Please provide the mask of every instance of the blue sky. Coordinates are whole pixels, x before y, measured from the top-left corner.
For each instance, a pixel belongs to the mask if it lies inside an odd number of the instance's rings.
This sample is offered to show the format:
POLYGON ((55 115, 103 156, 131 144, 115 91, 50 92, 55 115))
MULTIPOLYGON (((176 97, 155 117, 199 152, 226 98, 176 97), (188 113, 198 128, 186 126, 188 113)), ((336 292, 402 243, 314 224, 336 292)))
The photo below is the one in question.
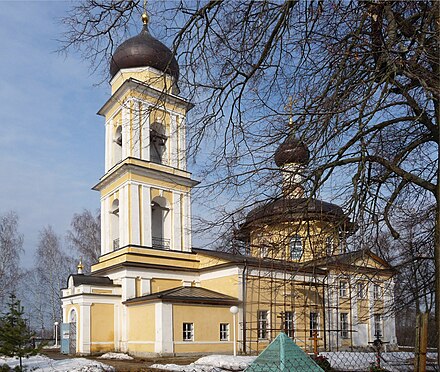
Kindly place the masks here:
POLYGON ((91 189, 102 175, 104 164, 104 142, 103 119, 95 113, 108 98, 110 90, 108 84, 93 86, 99 82, 99 77, 91 75, 87 63, 82 61, 79 55, 62 56, 54 52, 59 46, 57 39, 61 38, 62 27, 58 22, 59 17, 64 16, 70 2, 1 2, 0 23, 1 56, 0 61, 1 76, 0 91, 1 132, 0 139, 0 169, 1 173, 0 192, 0 215, 12 209, 19 215, 20 221, 19 229, 24 235, 25 254, 22 258, 23 265, 29 267, 32 263, 40 229, 51 224, 55 231, 64 237, 74 213, 81 212, 85 207, 94 211, 99 208, 99 194, 91 189))

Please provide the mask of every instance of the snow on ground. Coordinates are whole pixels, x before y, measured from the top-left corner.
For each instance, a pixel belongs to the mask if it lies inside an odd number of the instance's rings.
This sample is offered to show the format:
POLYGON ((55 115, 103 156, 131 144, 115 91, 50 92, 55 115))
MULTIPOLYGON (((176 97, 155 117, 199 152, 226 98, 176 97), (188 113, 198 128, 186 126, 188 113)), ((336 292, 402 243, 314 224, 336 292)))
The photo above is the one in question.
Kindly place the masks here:
MULTIPOLYGON (((201 358, 187 366, 171 364, 164 365, 158 364, 151 365, 151 368, 156 368, 160 370, 180 372, 211 372, 234 371, 243 371, 257 357, 241 356, 234 357, 229 355, 212 355, 201 358)), ((372 352, 324 352, 320 354, 327 357, 330 362, 332 367, 336 370, 353 371, 368 371, 372 363, 376 362, 376 354, 372 352)), ((381 360, 381 366, 392 372, 400 372, 413 371, 414 352, 383 352, 381 360)), ((437 353, 428 353, 427 358, 435 361, 437 357, 437 353)), ((435 369, 426 369, 430 371, 435 369)))
MULTIPOLYGON (((24 367, 29 370, 45 372, 98 372, 107 371, 105 372, 115 371, 114 367, 109 366, 97 361, 94 361, 83 358, 77 358, 58 360, 54 360, 42 355, 36 355, 38 356, 33 356, 27 359, 23 358, 22 362, 24 367)), ((6 363, 9 367, 14 368, 19 365, 19 360, 15 358, 8 358, 0 357, 0 366, 6 363)))
POLYGON ((120 353, 108 352, 97 358, 102 359, 107 359, 126 360, 133 360, 134 358, 126 354, 122 353, 120 353))
POLYGON ((230 355, 209 355, 211 356, 206 356, 199 359, 187 366, 184 366, 172 364, 163 365, 159 364, 155 364, 149 367, 152 368, 156 368, 162 370, 184 372, 211 372, 234 371, 242 371, 255 360, 256 356, 239 356, 235 357, 230 355))

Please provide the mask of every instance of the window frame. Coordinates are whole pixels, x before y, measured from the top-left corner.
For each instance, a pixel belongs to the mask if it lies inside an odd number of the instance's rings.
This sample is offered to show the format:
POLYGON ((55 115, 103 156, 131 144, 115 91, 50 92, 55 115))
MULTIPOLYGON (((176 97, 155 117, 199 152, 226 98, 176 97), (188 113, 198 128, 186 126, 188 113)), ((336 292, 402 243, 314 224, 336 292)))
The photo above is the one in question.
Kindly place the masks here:
POLYGON ((367 297, 367 290, 366 283, 362 282, 358 282, 357 285, 357 295, 358 299, 366 299, 367 297))
POLYGON ((220 323, 219 328, 219 337, 220 341, 229 341, 230 339, 230 324, 228 323, 220 323), (222 326, 225 326, 225 329, 222 329, 222 326), (227 335, 226 336, 226 337, 223 336, 227 335))
POLYGON ((373 299, 375 300, 379 300, 382 296, 382 289, 380 285, 381 284, 374 284, 373 287, 373 299))
POLYGON ((319 312, 310 312, 309 317, 309 323, 310 337, 313 337, 314 335, 314 331, 317 331, 317 335, 319 338, 320 332, 320 328, 319 330, 320 323, 320 319, 319 312), (313 318, 312 315, 312 314, 314 314, 313 318), (313 322, 311 321, 314 320, 313 322))
POLYGON ((379 314, 377 313, 373 315, 374 327, 374 335, 372 335, 376 338, 380 338, 383 337, 383 329, 382 314, 379 314))
POLYGON ((293 338, 294 336, 294 312, 292 311, 288 311, 284 312, 284 329, 288 337, 293 338))
POLYGON ((268 327, 269 323, 268 321, 269 317, 269 313, 268 310, 258 310, 257 313, 257 335, 258 339, 264 340, 269 338, 268 335, 268 327))
POLYGON ((335 246, 334 237, 332 236, 327 236, 326 239, 325 244, 326 254, 327 256, 331 256, 333 255, 335 250, 335 246))
POLYGON ((291 235, 289 242, 289 253, 290 259, 295 260, 300 260, 302 257, 304 253, 304 249, 303 240, 301 236, 297 234, 296 234, 292 236, 291 235))
POLYGON ((344 279, 339 281, 339 297, 342 298, 347 298, 348 296, 348 281, 344 279))
POLYGON ((349 337, 349 323, 348 316, 349 314, 345 312, 341 312, 340 315, 339 319, 340 329, 341 338, 346 339, 350 338, 349 337))
POLYGON ((194 340, 194 323, 190 322, 183 322, 183 327, 182 340, 186 342, 193 342, 194 340), (189 329, 186 329, 186 325, 187 327, 189 324, 189 329), (190 337, 187 336, 189 335, 190 337))

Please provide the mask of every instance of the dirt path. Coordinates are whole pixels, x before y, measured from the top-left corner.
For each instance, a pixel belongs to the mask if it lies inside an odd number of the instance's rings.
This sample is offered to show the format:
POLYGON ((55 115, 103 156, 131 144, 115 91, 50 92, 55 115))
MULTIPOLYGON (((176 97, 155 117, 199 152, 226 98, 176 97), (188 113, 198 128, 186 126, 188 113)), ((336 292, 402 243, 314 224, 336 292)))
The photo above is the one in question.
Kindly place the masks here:
MULTIPOLYGON (((96 360, 105 364, 115 367, 116 371, 128 371, 132 372, 137 371, 143 372, 145 371, 150 372, 158 370, 149 368, 152 364, 172 364, 187 365, 198 359, 200 357, 190 357, 186 356, 176 357, 162 357, 140 358, 136 358, 132 360, 124 360, 102 359, 90 355, 87 359, 96 360)), ((67 359, 71 359, 72 356, 62 354, 56 349, 44 349, 42 353, 52 359, 56 360, 67 359)))

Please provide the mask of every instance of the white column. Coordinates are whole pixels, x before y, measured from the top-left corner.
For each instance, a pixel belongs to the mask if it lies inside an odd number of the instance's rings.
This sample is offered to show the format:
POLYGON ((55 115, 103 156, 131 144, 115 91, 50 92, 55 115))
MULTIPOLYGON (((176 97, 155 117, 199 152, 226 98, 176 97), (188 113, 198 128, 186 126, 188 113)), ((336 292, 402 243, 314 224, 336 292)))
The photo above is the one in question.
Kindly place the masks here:
POLYGON ((151 198, 150 187, 143 185, 142 188, 142 216, 143 214, 142 222, 143 240, 142 245, 149 247, 151 247, 152 243, 151 210, 151 198))
POLYGON ((131 153, 130 138, 130 108, 129 110, 130 101, 126 101, 123 103, 122 110, 122 140, 123 138, 122 145, 122 159, 123 161, 126 157, 131 156, 130 151, 131 153))
POLYGON ((150 112, 150 107, 146 103, 142 102, 140 116, 141 114, 141 124, 142 128, 141 131, 141 159, 148 161, 150 160, 150 116, 149 118, 150 112))
POLYGON ((161 302, 155 304, 155 321, 156 327, 155 350, 156 353, 165 354, 173 353, 173 325, 172 308, 172 304, 165 304, 161 302))
POLYGON ((79 320, 81 321, 76 323, 79 324, 79 354, 89 354, 90 352, 90 309, 91 303, 81 303, 80 306, 80 315, 79 320))
POLYGON ((173 232, 172 236, 171 249, 181 251, 182 249, 181 239, 182 235, 181 216, 181 193, 173 192, 173 206, 172 210, 174 215, 173 217, 174 221, 173 226, 173 232))
POLYGON ((170 146, 170 165, 177 168, 179 164, 179 161, 178 156, 179 158, 178 149, 178 140, 177 123, 177 119, 175 114, 171 114, 170 119, 170 140, 169 138, 170 146))
POLYGON ((141 103, 137 100, 132 100, 131 109, 132 107, 132 121, 131 125, 133 138, 132 139, 132 156, 136 158, 141 158, 141 147, 142 143, 141 134, 140 111, 139 104, 141 103))
POLYGON ((129 212, 131 215, 131 240, 130 244, 140 245, 140 230, 139 207, 139 188, 137 184, 130 184, 130 194, 131 204, 129 212))

